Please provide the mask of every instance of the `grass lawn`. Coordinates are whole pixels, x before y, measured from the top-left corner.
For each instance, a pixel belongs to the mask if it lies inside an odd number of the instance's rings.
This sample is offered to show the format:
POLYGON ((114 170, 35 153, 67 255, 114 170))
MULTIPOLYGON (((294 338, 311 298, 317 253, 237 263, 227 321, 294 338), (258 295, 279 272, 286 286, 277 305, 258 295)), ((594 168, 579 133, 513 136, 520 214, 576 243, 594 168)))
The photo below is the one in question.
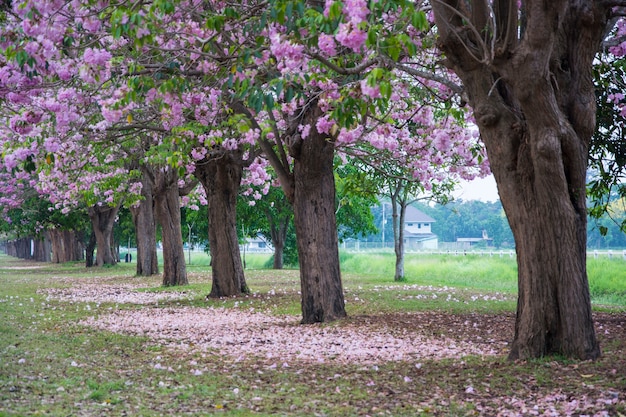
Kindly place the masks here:
POLYGON ((264 269, 268 255, 246 255, 246 276, 253 293, 244 297, 206 300, 211 287, 207 255, 195 253, 189 267, 190 285, 180 288, 160 288, 160 277, 134 277, 134 264, 121 264, 115 267, 86 269, 82 264, 37 264, 0 255, 0 416, 88 416, 233 415, 342 416, 589 415, 626 416, 626 262, 620 259, 590 259, 588 269, 597 329, 604 355, 596 362, 578 362, 554 357, 525 362, 508 362, 506 356, 513 331, 516 291, 515 261, 507 257, 406 255, 406 282, 393 282, 393 257, 389 254, 341 254, 348 319, 324 325, 299 325, 299 271, 264 269))

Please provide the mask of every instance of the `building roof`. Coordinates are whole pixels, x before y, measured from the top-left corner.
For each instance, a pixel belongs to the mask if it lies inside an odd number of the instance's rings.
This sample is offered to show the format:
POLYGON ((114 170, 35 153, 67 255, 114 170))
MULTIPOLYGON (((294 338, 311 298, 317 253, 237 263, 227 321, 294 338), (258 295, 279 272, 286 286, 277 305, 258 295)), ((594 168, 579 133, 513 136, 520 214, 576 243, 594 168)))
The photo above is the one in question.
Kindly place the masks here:
POLYGON ((414 207, 409 205, 406 209, 405 217, 404 221, 407 222, 432 223, 436 221, 431 217, 414 207))

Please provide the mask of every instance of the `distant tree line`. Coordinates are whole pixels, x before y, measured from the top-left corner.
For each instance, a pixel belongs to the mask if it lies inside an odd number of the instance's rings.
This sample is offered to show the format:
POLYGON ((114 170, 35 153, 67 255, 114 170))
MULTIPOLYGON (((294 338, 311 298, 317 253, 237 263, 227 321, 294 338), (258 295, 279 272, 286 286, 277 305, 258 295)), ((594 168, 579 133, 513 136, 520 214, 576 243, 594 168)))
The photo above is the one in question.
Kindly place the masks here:
MULTIPOLYGON (((456 200, 443 205, 418 202, 412 205, 436 220, 432 227, 432 232, 438 236, 440 242, 453 242, 460 238, 481 237, 485 230, 493 246, 499 248, 511 248, 515 246, 512 232, 507 220, 500 201, 488 202, 473 200, 456 200)), ((605 214, 598 219, 590 217, 587 228, 588 232, 588 248, 593 249, 626 248, 626 234, 620 230, 621 221, 624 217, 624 205, 622 200, 613 204, 612 216, 605 214)), ((381 242, 383 236, 382 227, 383 212, 381 204, 372 208, 374 223, 378 227, 378 232, 368 236, 365 240, 371 242, 381 242)), ((388 209, 384 214, 386 219, 385 226, 385 241, 392 242, 393 236, 391 220, 391 213, 388 209)))

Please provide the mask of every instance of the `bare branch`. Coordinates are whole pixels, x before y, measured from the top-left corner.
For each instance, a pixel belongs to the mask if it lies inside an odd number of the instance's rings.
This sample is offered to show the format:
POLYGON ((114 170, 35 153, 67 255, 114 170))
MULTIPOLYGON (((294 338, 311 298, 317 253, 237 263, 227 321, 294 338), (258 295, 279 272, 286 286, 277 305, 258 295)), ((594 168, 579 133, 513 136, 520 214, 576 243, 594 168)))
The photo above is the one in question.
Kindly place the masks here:
POLYGON ((445 77, 426 71, 419 70, 409 66, 389 60, 388 65, 392 66, 401 71, 413 76, 418 77, 437 82, 449 88, 454 92, 458 94, 462 93, 463 89, 461 86, 455 83, 451 80, 445 77))

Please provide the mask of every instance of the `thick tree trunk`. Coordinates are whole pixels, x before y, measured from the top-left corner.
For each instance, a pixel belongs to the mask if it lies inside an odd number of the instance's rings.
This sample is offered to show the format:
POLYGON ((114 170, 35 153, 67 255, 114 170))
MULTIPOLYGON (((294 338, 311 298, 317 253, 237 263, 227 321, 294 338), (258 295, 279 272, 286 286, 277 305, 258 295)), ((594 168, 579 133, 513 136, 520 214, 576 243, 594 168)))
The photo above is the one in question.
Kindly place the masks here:
POLYGON ((137 207, 131 207, 131 212, 135 229, 137 250, 136 261, 136 272, 137 276, 148 276, 158 274, 158 262, 156 246, 156 224, 154 214, 154 201, 151 181, 145 173, 144 175, 141 192, 143 199, 137 207))
POLYGON ((33 257, 35 261, 44 262, 51 262, 52 259, 51 254, 52 251, 51 246, 51 240, 50 242, 49 232, 46 231, 41 238, 35 240, 34 252, 33 257))
POLYGON ((79 242, 75 231, 69 230, 52 229, 48 232, 50 237, 52 254, 51 262, 56 263, 61 263, 82 260, 83 256, 82 247, 82 243, 79 242))
POLYGON ((156 218, 161 226, 162 233, 163 253, 163 286, 167 286, 188 285, 182 236, 179 192, 178 187, 178 174, 170 168, 161 170, 156 169, 154 173, 155 177, 155 185, 154 190, 156 218))
POLYGON ((31 238, 20 238, 15 241, 16 256, 21 259, 32 259, 31 248, 31 238))
POLYGON ((65 246, 63 236, 63 231, 58 229, 53 229, 49 231, 51 240, 52 248, 52 263, 61 263, 66 262, 67 257, 65 254, 65 246))
MULTIPOLYGON (((591 65, 602 31, 602 12, 578 9, 578 5, 555 1, 544 8, 530 11, 524 36, 515 47, 508 50, 509 44, 496 45, 496 51, 505 52, 495 58, 491 67, 472 58, 484 54, 475 47, 480 43, 460 43, 469 37, 462 18, 451 11, 451 7, 439 4, 433 5, 443 48, 448 56, 450 65, 462 79, 467 90, 498 187, 501 199, 515 238, 518 263, 518 282, 519 290, 515 334, 509 358, 520 359, 556 354, 583 359, 594 359, 601 355, 592 319, 586 268, 586 227, 585 182, 588 144, 594 129, 595 115, 595 98, 591 78, 591 65)), ((517 25, 498 21, 501 37, 509 42, 517 36, 517 25)))
POLYGON ((119 207, 104 206, 94 205, 88 209, 88 212, 96 239, 97 252, 96 253, 96 266, 111 265, 116 265, 116 259, 112 250, 112 240, 113 228, 119 207))
POLYGON ((327 136, 317 132, 314 126, 320 112, 318 108, 312 108, 304 122, 312 126, 310 136, 298 143, 298 149, 292 149, 294 160, 294 181, 293 206, 300 270, 303 323, 326 322, 341 318, 346 316, 344 298, 340 271, 338 241, 335 211, 335 188, 333 163, 334 155, 334 143, 328 140, 327 136))
POLYGON ((208 203, 208 228, 212 273, 212 287, 209 297, 235 296, 249 292, 245 279, 237 235, 236 212, 236 204, 243 171, 243 163, 241 151, 225 151, 220 154, 196 163, 196 169, 195 174, 205 189, 208 203))

